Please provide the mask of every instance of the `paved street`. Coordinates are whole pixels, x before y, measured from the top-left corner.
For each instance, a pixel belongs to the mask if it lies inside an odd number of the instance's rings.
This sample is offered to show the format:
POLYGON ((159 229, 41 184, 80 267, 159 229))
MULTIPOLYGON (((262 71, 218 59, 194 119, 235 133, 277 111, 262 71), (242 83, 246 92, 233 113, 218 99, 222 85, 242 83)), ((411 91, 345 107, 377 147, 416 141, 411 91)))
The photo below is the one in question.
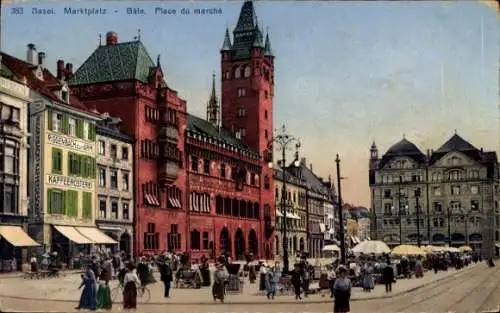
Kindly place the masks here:
MULTIPOLYGON (((483 263, 459 272, 452 270, 435 275, 429 272, 422 280, 399 280, 394 287, 394 292, 391 298, 380 298, 386 296, 380 285, 371 293, 365 293, 356 289, 353 294, 352 312, 370 313, 375 312, 479 312, 497 307, 500 302, 500 290, 497 285, 500 278, 500 268, 490 269, 483 263), (411 290, 423 285, 424 287, 411 291, 411 290)), ((152 299, 148 304, 139 304, 139 312, 164 312, 166 303, 169 311, 181 312, 264 312, 331 312, 332 304, 329 298, 323 295, 313 295, 299 304, 288 296, 281 296, 270 302, 262 296, 256 295, 256 286, 247 285, 243 295, 229 295, 224 305, 212 302, 207 289, 197 290, 174 290, 172 299, 162 299, 161 294, 161 285, 157 284, 151 287, 152 299)), ((30 311, 57 312, 72 311, 80 294, 77 292, 78 275, 71 275, 58 280, 38 281, 22 280, 18 278, 2 279, 0 286, 0 308, 4 311, 30 311), (31 300, 7 297, 5 295, 17 295, 31 298, 31 300)), ((116 311, 120 310, 121 304, 116 304, 116 311)))

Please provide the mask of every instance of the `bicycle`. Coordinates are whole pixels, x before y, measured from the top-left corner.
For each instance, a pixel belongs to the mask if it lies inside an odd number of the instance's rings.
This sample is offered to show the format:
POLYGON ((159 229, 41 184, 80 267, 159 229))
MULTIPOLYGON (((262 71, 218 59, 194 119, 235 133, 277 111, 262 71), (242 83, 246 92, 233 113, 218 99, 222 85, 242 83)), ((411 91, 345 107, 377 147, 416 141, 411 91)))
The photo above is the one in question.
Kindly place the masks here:
MULTIPOLYGON (((143 303, 144 302, 149 302, 151 297, 151 293, 148 287, 144 285, 140 286, 137 290, 137 297, 141 299, 143 303)), ((119 294, 123 294, 124 287, 123 284, 119 283, 118 285, 111 290, 111 298, 113 302, 115 302, 119 294)))

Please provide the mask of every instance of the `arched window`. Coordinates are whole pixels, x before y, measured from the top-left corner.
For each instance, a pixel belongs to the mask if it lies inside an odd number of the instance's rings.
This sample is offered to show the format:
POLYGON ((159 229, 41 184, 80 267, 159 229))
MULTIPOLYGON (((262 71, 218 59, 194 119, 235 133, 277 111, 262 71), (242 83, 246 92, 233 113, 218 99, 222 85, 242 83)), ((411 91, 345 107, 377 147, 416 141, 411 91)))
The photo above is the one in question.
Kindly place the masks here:
POLYGON ((236 79, 240 78, 241 70, 240 72, 240 67, 236 66, 234 69, 234 78, 238 78, 236 79))
POLYGON ((251 76, 251 70, 250 66, 245 66, 244 69, 244 77, 247 78, 251 76))
POLYGON ((231 78, 231 74, 230 71, 226 71, 224 75, 225 80, 226 79, 230 79, 231 78))

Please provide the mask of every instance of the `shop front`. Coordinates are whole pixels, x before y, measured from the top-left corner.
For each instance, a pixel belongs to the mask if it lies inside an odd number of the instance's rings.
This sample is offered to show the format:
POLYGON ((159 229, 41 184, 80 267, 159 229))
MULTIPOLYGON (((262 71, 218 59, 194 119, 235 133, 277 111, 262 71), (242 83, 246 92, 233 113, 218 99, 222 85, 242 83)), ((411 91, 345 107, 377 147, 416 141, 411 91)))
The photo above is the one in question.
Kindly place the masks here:
POLYGON ((41 246, 37 242, 27 235, 21 226, 0 225, 0 272, 9 272, 21 269, 21 262, 27 260, 27 248, 32 247, 41 246))
POLYGON ((60 261, 66 264, 70 268, 80 268, 82 265, 81 257, 89 254, 97 248, 101 249, 110 246, 114 246, 119 243, 94 227, 82 227, 68 226, 54 225, 51 232, 52 240, 52 252, 56 252, 60 261))

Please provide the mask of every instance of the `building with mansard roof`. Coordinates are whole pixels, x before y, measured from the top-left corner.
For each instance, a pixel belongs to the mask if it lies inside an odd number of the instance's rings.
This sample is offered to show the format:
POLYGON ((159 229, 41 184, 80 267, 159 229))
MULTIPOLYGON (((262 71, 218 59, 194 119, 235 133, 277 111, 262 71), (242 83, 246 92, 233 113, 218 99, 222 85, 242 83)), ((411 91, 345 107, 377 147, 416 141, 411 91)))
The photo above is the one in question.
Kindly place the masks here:
POLYGON ((272 147, 269 143, 273 135, 274 58, 268 34, 265 38, 256 17, 253 1, 244 1, 233 36, 226 30, 221 50, 221 83, 220 100, 217 96, 214 76, 205 119, 187 113, 187 104, 166 82, 167 74, 158 57, 155 63, 138 37, 134 41, 119 42, 116 32, 108 32, 105 44, 100 44, 75 72, 69 82, 71 89, 88 107, 120 118, 123 122, 123 131, 134 137, 135 229, 135 241, 134 250, 138 253, 153 253, 165 250, 180 252, 189 251, 193 259, 225 253, 239 260, 251 251, 257 258, 274 258, 274 204, 273 171, 266 165, 272 158, 272 147))
POLYGON ((369 180, 372 206, 371 238, 382 240, 392 245, 403 243, 416 243, 453 246, 470 245, 475 251, 480 252, 486 257, 494 253, 498 255, 500 245, 499 168, 496 152, 479 149, 455 133, 451 138, 435 151, 429 149, 425 155, 415 144, 404 138, 392 146, 380 159, 374 142, 370 150, 369 180))

